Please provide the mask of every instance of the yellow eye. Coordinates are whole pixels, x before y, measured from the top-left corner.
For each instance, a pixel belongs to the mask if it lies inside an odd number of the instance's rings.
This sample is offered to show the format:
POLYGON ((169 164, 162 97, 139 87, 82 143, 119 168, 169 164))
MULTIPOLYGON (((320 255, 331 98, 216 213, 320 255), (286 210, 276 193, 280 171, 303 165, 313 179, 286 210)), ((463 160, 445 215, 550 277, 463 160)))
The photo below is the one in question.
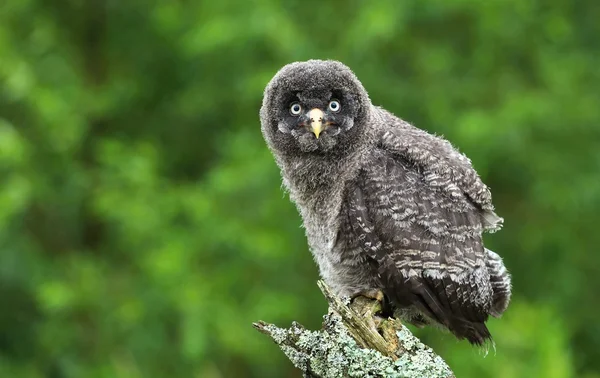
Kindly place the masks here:
POLYGON ((340 111, 341 107, 341 106, 340 102, 336 100, 333 100, 329 102, 329 108, 332 112, 336 112, 340 111))
POLYGON ((291 114, 296 116, 300 114, 302 110, 302 106, 298 103, 292 103, 290 107, 290 112, 291 114))

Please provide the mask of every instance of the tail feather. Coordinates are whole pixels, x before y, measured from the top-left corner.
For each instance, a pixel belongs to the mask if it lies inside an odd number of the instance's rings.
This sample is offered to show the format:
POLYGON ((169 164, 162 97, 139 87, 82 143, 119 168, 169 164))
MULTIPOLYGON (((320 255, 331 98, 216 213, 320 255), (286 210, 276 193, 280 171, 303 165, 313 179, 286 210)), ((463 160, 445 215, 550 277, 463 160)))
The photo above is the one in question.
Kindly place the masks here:
POLYGON ((487 266, 493 291, 492 305, 490 310, 490 314, 495 317, 500 317, 507 308, 510 302, 512 285, 511 281, 511 277, 504 264, 501 257, 493 251, 486 249, 488 255, 487 266))
POLYGON ((483 346, 487 342, 492 340, 492 336, 484 322, 473 322, 463 319, 459 319, 455 318, 452 326, 450 330, 457 338, 462 339, 467 339, 472 345, 483 346))

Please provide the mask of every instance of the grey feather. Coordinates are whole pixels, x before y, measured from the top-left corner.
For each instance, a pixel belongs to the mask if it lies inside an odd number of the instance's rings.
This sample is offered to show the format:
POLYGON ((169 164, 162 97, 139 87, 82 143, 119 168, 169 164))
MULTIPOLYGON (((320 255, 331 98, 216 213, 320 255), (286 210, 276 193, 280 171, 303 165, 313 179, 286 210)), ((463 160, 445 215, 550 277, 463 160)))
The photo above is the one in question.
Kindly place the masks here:
POLYGON ((260 115, 263 135, 281 170, 284 184, 302 217, 309 245, 324 280, 340 295, 352 295, 374 289, 381 289, 391 301, 397 315, 416 324, 433 323, 447 328, 459 338, 467 338, 471 343, 481 344, 492 337, 484 324, 490 315, 499 316, 507 309, 511 294, 510 277, 500 257, 483 247, 482 232, 499 230, 504 220, 495 214, 490 191, 482 181, 469 160, 447 141, 417 128, 381 108, 373 106, 365 89, 349 68, 338 61, 311 61, 290 64, 282 68, 266 87, 260 115), (325 127, 320 136, 314 131, 314 119, 305 115, 311 109, 321 109, 325 127), (290 114, 290 104, 301 104, 304 114, 290 114), (333 99, 340 101, 341 109, 329 108, 333 99))

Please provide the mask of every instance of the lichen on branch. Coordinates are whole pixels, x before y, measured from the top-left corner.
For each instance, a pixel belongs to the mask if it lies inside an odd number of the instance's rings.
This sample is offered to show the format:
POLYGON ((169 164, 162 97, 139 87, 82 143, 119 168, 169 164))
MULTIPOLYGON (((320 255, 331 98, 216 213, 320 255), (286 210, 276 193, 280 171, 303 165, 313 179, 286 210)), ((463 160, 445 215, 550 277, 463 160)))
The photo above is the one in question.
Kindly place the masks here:
POLYGON ((455 377, 443 359, 422 343, 403 325, 395 319, 381 319, 376 315, 380 308, 380 302, 374 299, 363 297, 355 298, 351 304, 349 300, 344 301, 333 294, 326 284, 319 280, 318 284, 329 303, 329 312, 324 317, 323 328, 318 331, 307 330, 300 324, 293 322, 290 328, 285 329, 261 321, 254 323, 254 327, 261 332, 270 336, 295 366, 301 370, 305 377, 317 378, 370 377, 455 377))

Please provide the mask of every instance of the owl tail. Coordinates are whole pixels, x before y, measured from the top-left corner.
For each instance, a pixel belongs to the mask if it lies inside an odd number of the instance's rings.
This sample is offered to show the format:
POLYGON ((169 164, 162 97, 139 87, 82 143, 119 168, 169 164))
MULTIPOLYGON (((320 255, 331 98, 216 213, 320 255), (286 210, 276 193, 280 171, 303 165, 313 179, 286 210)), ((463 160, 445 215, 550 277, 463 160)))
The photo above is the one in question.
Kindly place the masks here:
POLYGON ((463 319, 455 318, 451 329, 449 330, 453 333, 460 339, 465 338, 473 345, 480 346, 484 346, 488 341, 492 341, 492 337, 487 327, 484 322, 474 322, 463 319))
POLYGON ((507 308, 509 304, 511 296, 511 277, 506 268, 500 256, 494 252, 488 249, 486 249, 488 256, 486 265, 488 270, 493 291, 492 308, 491 306, 490 314, 495 317, 500 317, 507 308))

